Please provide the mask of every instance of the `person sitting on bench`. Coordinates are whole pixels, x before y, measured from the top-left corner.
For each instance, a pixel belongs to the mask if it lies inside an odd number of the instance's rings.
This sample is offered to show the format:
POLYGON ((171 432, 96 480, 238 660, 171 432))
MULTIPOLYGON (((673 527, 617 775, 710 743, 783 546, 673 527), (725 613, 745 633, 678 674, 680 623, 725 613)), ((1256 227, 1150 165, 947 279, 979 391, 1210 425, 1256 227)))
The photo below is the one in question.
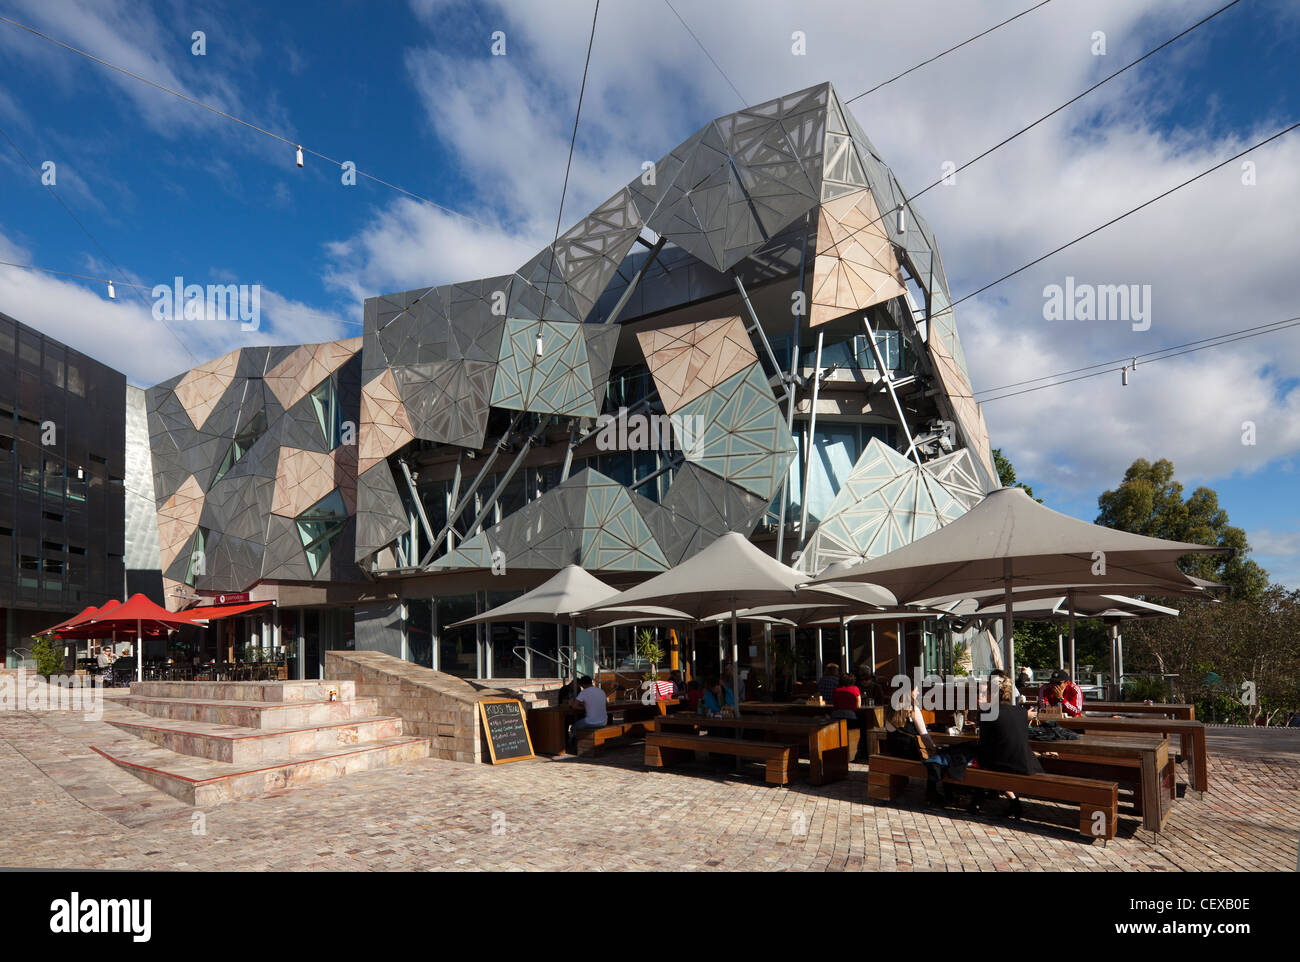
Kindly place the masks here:
POLYGON ((830 716, 834 719, 844 719, 856 724, 858 720, 857 709, 861 707, 861 692, 853 675, 845 674, 840 677, 838 686, 833 690, 831 702, 833 710, 830 716))
MULTIPOLYGON (((1021 774, 1035 774, 1043 772, 1040 763, 1029 745, 1028 725, 1035 712, 1026 706, 1014 704, 1016 690, 1011 678, 1004 673, 994 675, 991 680, 997 684, 998 704, 987 714, 979 715, 979 739, 976 755, 977 765, 983 769, 1021 774)), ((1004 792, 1012 800, 1008 816, 1016 820, 1021 814, 1020 800, 1013 791, 1004 792)), ((975 789, 968 810, 977 815, 984 794, 983 789, 975 789)))
POLYGON ((585 729, 598 729, 608 725, 607 698, 604 691, 594 685, 593 679, 589 676, 582 676, 578 681, 580 691, 572 703, 573 707, 581 707, 585 712, 584 716, 573 723, 569 737, 570 748, 575 747, 579 732, 585 729))
POLYGON ((1047 683, 1039 691, 1039 707, 1060 707, 1066 717, 1077 717, 1083 714, 1083 695, 1080 687, 1071 680, 1069 672, 1063 669, 1053 671, 1047 683))
POLYGON ((896 707, 886 715, 884 752, 892 756, 927 762, 934 758, 936 764, 925 764, 927 778, 926 799, 928 804, 943 804, 948 800, 940 784, 944 764, 940 763, 941 756, 927 729, 919 704, 919 689, 914 685, 907 696, 894 698, 893 703, 896 707))
POLYGON ((709 717, 718 717, 727 709, 729 714, 734 714, 735 700, 732 690, 724 685, 718 677, 713 677, 708 680, 708 684, 699 705, 699 713, 709 717))
POLYGON ((818 681, 818 693, 824 703, 828 703, 832 701, 834 689, 839 686, 840 676, 838 663, 825 663, 823 676, 818 681))

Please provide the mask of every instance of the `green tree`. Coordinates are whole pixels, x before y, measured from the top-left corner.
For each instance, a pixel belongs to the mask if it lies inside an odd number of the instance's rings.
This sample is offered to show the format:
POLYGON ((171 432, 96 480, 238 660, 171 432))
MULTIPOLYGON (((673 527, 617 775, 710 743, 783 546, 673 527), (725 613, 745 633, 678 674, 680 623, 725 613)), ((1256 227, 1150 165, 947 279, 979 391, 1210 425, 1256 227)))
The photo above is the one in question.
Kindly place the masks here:
POLYGON ((1230 525, 1227 512, 1219 505, 1217 493, 1211 488, 1200 486, 1184 500, 1182 484, 1174 479, 1174 464, 1164 458, 1154 463, 1138 458, 1128 468, 1118 488, 1106 491, 1098 497, 1099 511, 1096 523, 1112 528, 1149 536, 1185 542, 1234 548, 1237 552, 1232 557, 1192 555, 1180 559, 1180 567, 1185 573, 1230 585, 1235 597, 1259 601, 1269 586, 1267 572, 1246 556, 1251 550, 1243 530, 1230 525))
MULTIPOLYGON (((1031 486, 1017 481, 1017 476, 1012 462, 1005 456, 1000 448, 993 448, 992 453, 995 467, 998 473, 1000 485, 1004 487, 1018 487, 1022 489, 1032 498, 1034 497, 1033 490, 1031 486)), ((1042 499, 1034 498, 1037 502, 1042 503, 1042 499)))
POLYGON ((63 672, 65 665, 63 645, 48 635, 36 636, 31 649, 32 656, 36 663, 36 669, 38 673, 47 677, 51 675, 63 672))

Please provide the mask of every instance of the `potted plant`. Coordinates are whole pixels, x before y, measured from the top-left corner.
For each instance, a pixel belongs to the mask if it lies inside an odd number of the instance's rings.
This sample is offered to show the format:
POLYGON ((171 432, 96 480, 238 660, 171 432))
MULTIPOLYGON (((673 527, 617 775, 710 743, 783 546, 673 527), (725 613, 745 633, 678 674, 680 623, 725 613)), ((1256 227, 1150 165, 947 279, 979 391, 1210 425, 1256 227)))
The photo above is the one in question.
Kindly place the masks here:
MULTIPOLYGON (((643 628, 638 632, 635 641, 635 653, 638 659, 649 663, 651 671, 642 678, 649 681, 651 690, 654 690, 657 679, 657 663, 664 658, 664 651, 651 629, 643 628)), ((654 697, 657 701, 657 690, 654 697)))

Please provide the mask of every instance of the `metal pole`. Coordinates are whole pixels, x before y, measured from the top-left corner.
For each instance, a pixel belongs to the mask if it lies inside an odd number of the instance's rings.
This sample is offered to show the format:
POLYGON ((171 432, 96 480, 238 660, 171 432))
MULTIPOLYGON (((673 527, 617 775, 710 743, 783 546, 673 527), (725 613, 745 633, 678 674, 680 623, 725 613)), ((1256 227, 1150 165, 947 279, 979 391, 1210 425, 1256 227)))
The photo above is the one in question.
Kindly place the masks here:
POLYGON ((819 626, 816 630, 816 656, 815 660, 817 679, 818 680, 824 675, 823 630, 819 626))
POLYGON ((603 323, 607 325, 613 323, 618 317, 638 285, 649 268, 655 261, 666 241, 666 237, 660 236, 659 240, 653 245, 647 258, 634 275, 610 314, 603 323))
POLYGON ((874 677, 877 668, 876 643, 874 627, 875 621, 869 622, 870 628, 870 639, 871 651, 872 673, 874 677))
POLYGON ((814 377, 808 428, 806 436, 807 440, 804 446, 804 467, 801 485, 801 499, 798 544, 801 549, 805 543, 809 501, 808 490, 812 460, 811 449, 814 443, 821 371, 824 331, 818 331, 814 370, 814 377))
POLYGON ((1064 669, 1064 633, 1058 630, 1058 669, 1064 669))
POLYGON ((843 673, 850 673, 850 663, 849 648, 845 618, 842 614, 839 619, 840 627, 842 658, 842 665, 843 673))
POLYGON ((1004 560, 1004 665, 1009 676, 1014 680, 1015 676, 1013 595, 1012 586, 1012 563, 1009 558, 1004 560))
MULTIPOLYGON (((737 623, 736 609, 733 605, 731 613, 731 641, 733 672, 733 696, 735 703, 734 714, 736 718, 740 716, 740 702, 738 652, 737 623)), ((739 766, 739 756, 736 762, 739 766)))
POLYGON ((1076 670, 1075 645, 1075 616, 1072 590, 1067 590, 1067 603, 1069 607, 1069 633, 1068 660, 1070 677, 1071 681, 1078 682, 1075 676, 1076 670))
POLYGON ((142 620, 137 618, 137 634, 136 649, 137 675, 137 680, 143 683, 143 664, 144 656, 142 630, 142 620))

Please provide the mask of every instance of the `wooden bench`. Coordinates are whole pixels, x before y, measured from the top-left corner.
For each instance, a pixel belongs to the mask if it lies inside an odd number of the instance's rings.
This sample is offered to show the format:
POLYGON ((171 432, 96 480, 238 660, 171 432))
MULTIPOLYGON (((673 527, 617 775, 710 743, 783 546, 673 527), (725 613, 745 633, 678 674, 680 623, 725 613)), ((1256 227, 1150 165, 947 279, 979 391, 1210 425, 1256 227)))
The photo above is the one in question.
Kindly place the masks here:
POLYGON ((590 729, 579 729, 577 737, 576 746, 578 755, 597 755, 602 746, 608 742, 625 737, 641 735, 647 733, 647 725, 642 721, 612 722, 600 728, 590 729))
POLYGON ((789 783, 798 754, 798 744, 763 741, 758 741, 655 730, 646 733, 644 765, 658 768, 693 760, 695 751, 702 751, 763 760, 766 767, 765 781, 770 784, 784 785, 789 783))
MULTIPOLYGON (((1111 839, 1115 836, 1118 813, 1118 786, 1116 782, 1054 774, 1023 775, 968 767, 961 782, 944 779, 945 784, 998 791, 1011 791, 1017 794, 1079 805, 1079 832, 1087 838, 1111 839)), ((888 802, 902 795, 909 777, 926 778, 926 771, 923 762, 886 755, 872 754, 869 761, 868 797, 888 802)))

